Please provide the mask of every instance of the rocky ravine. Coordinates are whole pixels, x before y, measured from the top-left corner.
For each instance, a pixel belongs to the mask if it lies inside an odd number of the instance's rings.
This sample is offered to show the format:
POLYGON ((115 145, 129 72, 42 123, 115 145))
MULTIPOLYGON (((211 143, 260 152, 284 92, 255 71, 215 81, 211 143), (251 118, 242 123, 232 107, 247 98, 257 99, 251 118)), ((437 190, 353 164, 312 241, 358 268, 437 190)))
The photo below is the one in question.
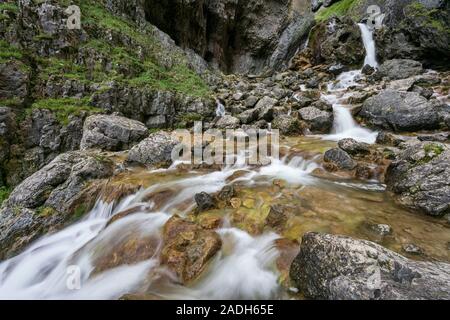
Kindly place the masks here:
MULTIPOLYGON (((436 217, 440 223, 450 215, 449 129, 450 125, 448 42, 448 1, 375 1, 387 15, 385 27, 374 34, 381 64, 377 70, 363 65, 366 54, 358 25, 365 13, 367 1, 169 1, 166 5, 156 1, 75 1, 84 13, 82 29, 71 31, 65 29, 63 7, 59 1, 37 2, 22 0, 0 3, 0 259, 4 260, 17 255, 44 234, 51 234, 77 221, 92 209, 98 198, 117 205, 125 196, 136 193, 143 185, 126 179, 138 168, 154 169, 170 166, 172 148, 178 144, 169 134, 173 128, 191 128, 194 121, 203 121, 205 129, 276 128, 286 137, 330 133, 339 117, 325 96, 328 88, 343 71, 363 68, 363 73, 345 93, 344 102, 361 124, 379 132, 375 146, 345 138, 320 154, 318 177, 338 181, 350 179, 365 183, 375 180, 386 184, 390 197, 416 213, 436 217), (218 101, 225 106, 225 116, 217 117, 215 111, 218 101)), ((310 233, 286 246, 279 262, 281 273, 289 271, 292 284, 310 299, 447 299, 450 286, 448 263, 412 261, 373 243, 337 236, 310 233), (372 287, 373 274, 379 271, 380 276, 372 287), (298 242, 302 246, 296 259, 298 242)), ((131 265, 156 257, 172 274, 162 277, 188 286, 204 273, 224 246, 217 232, 223 221, 207 211, 244 206, 251 208, 252 203, 238 203, 234 189, 225 189, 217 194, 200 193, 195 198, 197 206, 193 221, 175 216, 161 224, 163 236, 138 238, 133 234, 124 234, 123 241, 94 259, 94 275, 122 265, 131 265)), ((267 229, 278 232, 285 230, 298 208, 282 206, 267 210, 267 217, 243 229, 258 234, 267 229)), ((147 204, 161 202, 176 195, 172 192, 150 195, 147 204)), ((114 215, 108 225, 140 211, 141 206, 114 215)), ((80 252, 92 249, 87 244, 80 252)))

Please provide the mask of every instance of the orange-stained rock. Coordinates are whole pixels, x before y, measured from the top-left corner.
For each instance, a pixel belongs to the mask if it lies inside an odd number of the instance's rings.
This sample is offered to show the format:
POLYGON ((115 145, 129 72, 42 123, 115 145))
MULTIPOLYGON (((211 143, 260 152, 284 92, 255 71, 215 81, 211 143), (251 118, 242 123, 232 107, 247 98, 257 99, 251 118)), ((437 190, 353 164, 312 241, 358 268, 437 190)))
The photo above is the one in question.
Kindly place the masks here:
POLYGON ((194 223, 185 220, 175 215, 165 224, 163 232, 163 242, 164 244, 161 255, 161 262, 164 264, 178 276, 180 282, 184 284, 196 279, 205 268, 210 260, 221 248, 222 243, 219 235, 215 232, 210 230, 206 230, 194 223))

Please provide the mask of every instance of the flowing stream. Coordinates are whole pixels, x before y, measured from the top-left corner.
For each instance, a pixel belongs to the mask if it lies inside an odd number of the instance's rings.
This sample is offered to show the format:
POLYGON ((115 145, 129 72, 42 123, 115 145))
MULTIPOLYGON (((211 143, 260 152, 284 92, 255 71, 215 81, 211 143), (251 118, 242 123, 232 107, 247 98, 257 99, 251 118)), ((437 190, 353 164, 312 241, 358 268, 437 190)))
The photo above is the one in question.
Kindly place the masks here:
MULTIPOLYGON (((322 98, 333 106, 335 117, 332 134, 322 137, 327 140, 338 141, 345 138, 352 138, 358 141, 372 144, 376 142, 377 133, 362 127, 354 120, 349 107, 345 105, 345 101, 350 97, 352 93, 351 88, 360 86, 358 81, 362 76, 361 70, 352 70, 354 71, 345 72, 338 76, 336 82, 328 84, 326 93, 322 94, 322 98)), ((372 31, 369 30, 366 24, 358 24, 361 32, 366 53, 365 61, 364 65, 369 65, 374 68, 379 67, 376 58, 376 49, 372 31)))
MULTIPOLYGON (((329 85, 323 98, 333 104, 336 116, 333 134, 321 137, 283 138, 282 143, 285 157, 262 167, 246 165, 242 155, 235 164, 218 168, 184 170, 174 165, 168 169, 150 171, 144 170, 125 173, 115 179, 144 186, 141 190, 117 203, 99 202, 83 220, 58 232, 44 236, 16 257, 0 263, 0 299, 118 299, 128 294, 144 294, 155 299, 282 299, 291 297, 285 282, 290 262, 298 250, 296 240, 309 231, 343 234, 377 242, 399 253, 404 243, 415 243, 425 250, 427 259, 450 261, 447 246, 450 241, 450 234, 444 222, 410 212, 397 206, 386 194, 384 185, 378 182, 363 182, 324 176, 320 161, 322 152, 336 145, 335 141, 347 137, 370 143, 375 141, 376 133, 359 126, 343 102, 350 93, 347 89, 358 85, 357 80, 361 75, 361 71, 350 71, 339 76, 337 82, 329 85), (240 191, 237 196, 245 205, 234 209, 218 210, 210 214, 220 215, 224 222, 217 231, 223 242, 222 248, 197 281, 186 286, 178 284, 171 273, 159 263, 158 254, 144 261, 131 265, 121 265, 104 271, 96 272, 98 258, 131 239, 151 239, 159 248, 162 244, 162 227, 173 214, 187 216, 195 206, 194 195, 200 192, 215 193, 230 184, 239 185, 240 191), (276 232, 264 229, 264 222, 272 204, 293 206, 297 210, 283 229, 276 232), (371 223, 390 224, 395 234, 384 239, 374 235, 366 226, 371 223), (134 213, 111 223, 111 218, 130 208, 134 213), (80 277, 80 286, 74 288, 70 282, 74 269, 80 277), (288 246, 279 244, 280 237, 289 242, 288 246)), ((372 65, 375 60, 373 39, 366 29, 360 26, 368 55, 367 62, 372 65)), ((223 106, 218 102, 217 116, 223 115, 223 106)))

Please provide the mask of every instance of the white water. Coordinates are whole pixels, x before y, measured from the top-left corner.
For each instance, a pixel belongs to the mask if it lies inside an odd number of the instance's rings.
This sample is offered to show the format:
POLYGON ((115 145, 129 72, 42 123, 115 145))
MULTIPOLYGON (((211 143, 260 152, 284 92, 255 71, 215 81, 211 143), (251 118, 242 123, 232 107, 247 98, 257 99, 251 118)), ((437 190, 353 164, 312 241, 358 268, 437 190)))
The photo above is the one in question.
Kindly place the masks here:
POLYGON ((249 185, 269 182, 275 179, 285 179, 288 183, 303 185, 315 183, 315 179, 309 175, 318 166, 314 160, 305 160, 300 157, 295 157, 290 160, 274 160, 272 164, 261 168, 250 168, 245 165, 245 161, 237 161, 236 165, 226 167, 222 170, 155 185, 128 197, 114 208, 113 204, 98 203, 85 219, 54 234, 46 236, 36 242, 18 256, 0 263, 0 299, 117 299, 126 294, 138 291, 143 285, 148 286, 146 292, 154 293, 162 298, 241 299, 271 299, 280 298, 278 279, 279 275, 274 266, 278 253, 273 241, 279 237, 271 232, 258 237, 253 237, 241 230, 225 226, 217 231, 223 240, 223 249, 216 257, 200 281, 190 288, 180 286, 173 281, 174 277, 164 268, 160 266, 157 257, 132 265, 125 265, 94 275, 95 259, 131 237, 152 237, 161 240, 161 229, 173 213, 183 215, 194 207, 194 195, 199 192, 206 191, 210 193, 220 190, 237 170, 242 170, 248 173, 234 180, 249 185), (143 203, 144 197, 158 192, 171 190, 175 192, 163 204, 161 209, 155 211, 153 202, 143 203), (67 283, 69 278, 68 267, 76 265, 80 270, 81 290, 68 290, 67 283), (112 216, 127 209, 137 207, 141 210, 106 226, 112 216), (163 286, 160 279, 165 279, 163 286))
POLYGON ((226 112, 225 107, 219 100, 217 100, 216 115, 218 117, 222 117, 224 116, 226 112))
POLYGON ((364 65, 369 65, 374 68, 378 68, 378 63, 376 59, 376 47, 375 42, 373 38, 373 32, 368 28, 366 24, 360 23, 358 25, 361 31, 364 46, 366 51, 366 55, 364 65))
MULTIPOLYGON (((322 99, 333 105, 334 112, 335 116, 332 134, 323 136, 324 140, 338 141, 345 138, 352 138, 357 141, 374 144, 378 133, 362 127, 355 121, 348 106, 343 103, 351 94, 347 92, 349 88, 362 86, 358 82, 361 78, 363 73, 359 70, 345 72, 338 76, 336 82, 330 83, 327 88, 327 94, 322 94, 322 99)), ((377 67, 375 43, 373 39, 373 33, 369 30, 365 24, 358 24, 361 32, 366 53, 365 63, 377 69, 377 67)))

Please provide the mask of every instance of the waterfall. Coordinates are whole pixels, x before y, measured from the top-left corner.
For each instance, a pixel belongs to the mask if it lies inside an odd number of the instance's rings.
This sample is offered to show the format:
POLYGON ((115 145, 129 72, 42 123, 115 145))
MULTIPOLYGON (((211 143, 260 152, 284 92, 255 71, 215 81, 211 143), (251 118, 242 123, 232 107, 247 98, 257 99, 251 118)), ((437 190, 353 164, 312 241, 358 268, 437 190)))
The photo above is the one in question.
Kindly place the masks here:
MULTIPOLYGON (((362 75, 361 70, 354 70, 345 72, 338 76, 336 83, 330 83, 328 86, 328 93, 322 95, 322 98, 333 105, 335 117, 332 134, 322 137, 326 140, 338 141, 345 138, 352 138, 360 142, 375 143, 377 135, 377 133, 359 126, 357 122, 353 118, 350 109, 344 105, 345 102, 349 96, 347 90, 352 87, 361 86, 358 82, 362 75)), ((364 46, 366 51, 366 55, 364 65, 369 65, 374 68, 378 68, 378 64, 376 60, 376 48, 372 31, 370 31, 366 24, 359 23, 358 25, 361 31, 364 46)))
POLYGON ((216 116, 219 117, 223 117, 225 114, 225 107, 218 99, 217 101, 216 116))
POLYGON ((374 68, 378 68, 378 63, 376 59, 376 49, 375 42, 373 38, 373 32, 368 28, 366 24, 360 23, 358 25, 361 31, 361 34, 363 39, 363 43, 366 51, 366 55, 364 65, 369 65, 374 68))

